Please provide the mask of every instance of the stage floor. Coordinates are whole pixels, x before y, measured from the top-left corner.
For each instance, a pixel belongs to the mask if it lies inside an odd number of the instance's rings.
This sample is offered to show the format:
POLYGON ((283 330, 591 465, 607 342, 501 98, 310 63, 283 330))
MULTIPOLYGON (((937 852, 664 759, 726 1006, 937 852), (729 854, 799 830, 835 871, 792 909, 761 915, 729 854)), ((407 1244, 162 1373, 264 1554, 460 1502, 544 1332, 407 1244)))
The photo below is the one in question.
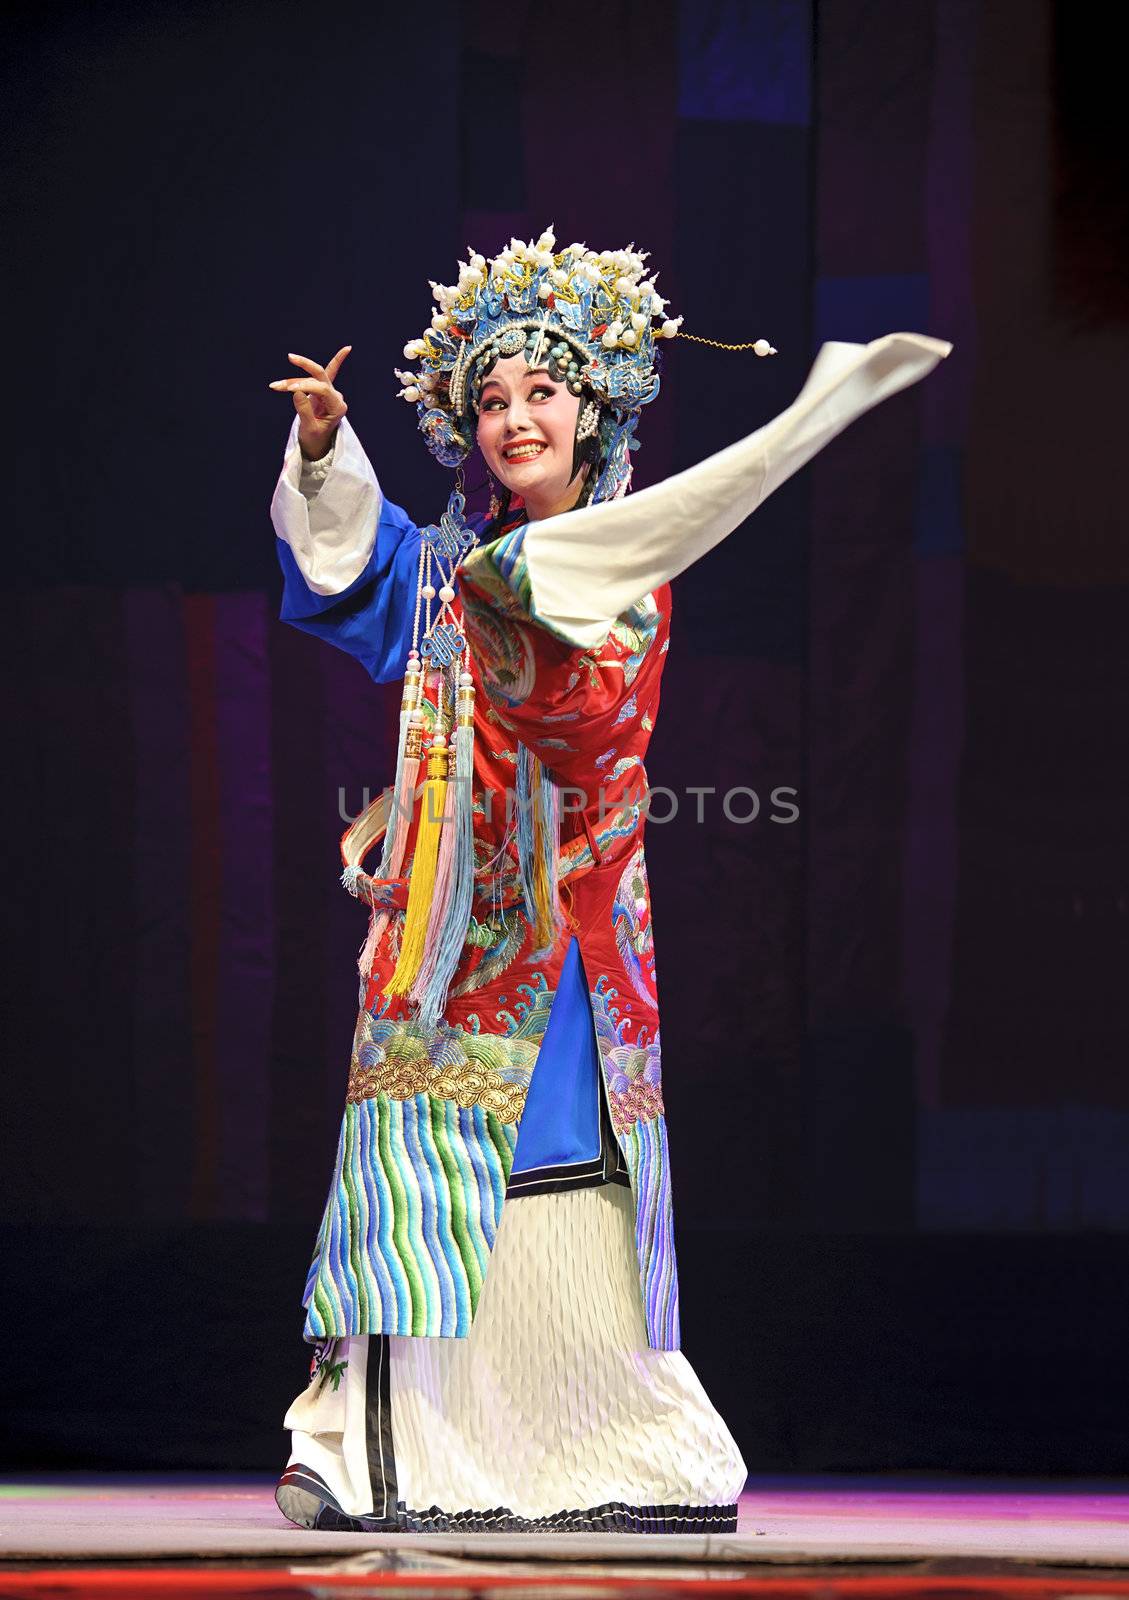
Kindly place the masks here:
POLYGON ((308 1565, 325 1557, 340 1573, 342 1557, 361 1558, 360 1570, 445 1574, 483 1572, 483 1565, 527 1574, 550 1562, 546 1575, 567 1584, 565 1567, 598 1565, 618 1585, 633 1577, 683 1574, 702 1568, 733 1579, 748 1568, 878 1566, 938 1560, 988 1562, 1006 1572, 1037 1567, 1106 1567, 1117 1588, 1102 1585, 1101 1593, 1129 1592, 1129 1485, 895 1478, 751 1479, 741 1502, 738 1532, 729 1535, 451 1534, 368 1535, 307 1532, 287 1524, 273 1503, 272 1484, 258 1479, 104 1477, 4 1479, 0 1485, 0 1592, 29 1592, 2 1582, 33 1565, 103 1563, 257 1562, 308 1565))

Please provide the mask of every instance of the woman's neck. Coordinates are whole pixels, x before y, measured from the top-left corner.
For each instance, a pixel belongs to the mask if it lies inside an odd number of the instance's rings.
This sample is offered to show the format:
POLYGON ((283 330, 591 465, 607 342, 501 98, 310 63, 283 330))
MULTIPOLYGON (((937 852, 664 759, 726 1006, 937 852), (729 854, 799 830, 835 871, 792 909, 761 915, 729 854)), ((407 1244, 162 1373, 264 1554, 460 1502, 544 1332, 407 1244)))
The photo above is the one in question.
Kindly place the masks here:
POLYGON ((586 474, 582 473, 568 485, 563 495, 552 501, 543 501, 527 495, 524 502, 528 521, 544 521, 551 517, 574 509, 583 492, 586 474))

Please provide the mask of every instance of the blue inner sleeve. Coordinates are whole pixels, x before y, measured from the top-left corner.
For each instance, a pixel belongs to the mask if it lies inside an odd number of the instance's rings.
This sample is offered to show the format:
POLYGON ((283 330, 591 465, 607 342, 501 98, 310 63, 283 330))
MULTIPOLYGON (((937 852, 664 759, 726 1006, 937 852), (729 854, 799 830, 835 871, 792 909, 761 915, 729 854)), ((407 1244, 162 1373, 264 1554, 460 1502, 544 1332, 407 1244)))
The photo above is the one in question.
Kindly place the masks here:
POLYGON ((598 1055, 591 1004, 578 943, 574 936, 567 951, 544 1038, 535 1065, 520 1126, 512 1173, 593 1160, 600 1152, 598 1055))
MULTIPOLYGON (((357 658, 378 684, 402 678, 412 638, 420 546, 424 533, 400 506, 382 498, 372 553, 364 569, 349 586, 335 595, 320 595, 308 587, 288 544, 276 536, 276 549, 284 580, 280 619, 325 640, 357 658)), ((465 520, 476 533, 481 533, 486 519, 474 512, 465 520)))
POLYGON ((376 682, 383 683, 402 678, 412 637, 421 531, 401 508, 387 501, 382 501, 372 552, 364 569, 347 588, 334 595, 319 595, 309 588, 287 543, 276 536, 276 549, 284 580, 280 620, 325 640, 357 658, 376 682))

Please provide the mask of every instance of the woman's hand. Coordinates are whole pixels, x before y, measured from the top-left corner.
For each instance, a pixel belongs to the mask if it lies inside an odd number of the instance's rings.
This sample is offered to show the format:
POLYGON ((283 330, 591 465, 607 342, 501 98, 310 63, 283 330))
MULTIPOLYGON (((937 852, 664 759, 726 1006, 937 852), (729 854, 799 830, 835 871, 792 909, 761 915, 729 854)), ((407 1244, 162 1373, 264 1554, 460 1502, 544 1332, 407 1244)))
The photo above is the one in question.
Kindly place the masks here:
POLYGON ((334 386, 336 375, 353 347, 347 346, 341 348, 325 367, 300 355, 289 353, 288 359, 306 372, 307 376, 272 381, 268 387, 278 391, 292 393, 294 405, 300 419, 298 437, 303 454, 310 460, 320 459, 330 448, 338 425, 348 408, 343 396, 334 386))

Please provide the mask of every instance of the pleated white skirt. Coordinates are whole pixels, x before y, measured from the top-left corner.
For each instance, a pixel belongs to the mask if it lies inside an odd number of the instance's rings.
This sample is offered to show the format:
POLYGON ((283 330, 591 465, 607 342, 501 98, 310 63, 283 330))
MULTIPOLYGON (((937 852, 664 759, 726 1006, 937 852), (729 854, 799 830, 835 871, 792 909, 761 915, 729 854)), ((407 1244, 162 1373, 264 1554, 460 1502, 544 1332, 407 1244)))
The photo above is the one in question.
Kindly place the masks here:
POLYGON ((649 1349, 644 1325, 629 1190, 613 1184, 507 1202, 472 1330, 467 1338, 358 1337, 338 1340, 284 1420, 292 1432, 292 1454, 277 1497, 285 1514, 306 1526, 606 1531, 719 1531, 736 1526, 736 1504, 748 1473, 737 1446, 683 1354, 649 1349))

